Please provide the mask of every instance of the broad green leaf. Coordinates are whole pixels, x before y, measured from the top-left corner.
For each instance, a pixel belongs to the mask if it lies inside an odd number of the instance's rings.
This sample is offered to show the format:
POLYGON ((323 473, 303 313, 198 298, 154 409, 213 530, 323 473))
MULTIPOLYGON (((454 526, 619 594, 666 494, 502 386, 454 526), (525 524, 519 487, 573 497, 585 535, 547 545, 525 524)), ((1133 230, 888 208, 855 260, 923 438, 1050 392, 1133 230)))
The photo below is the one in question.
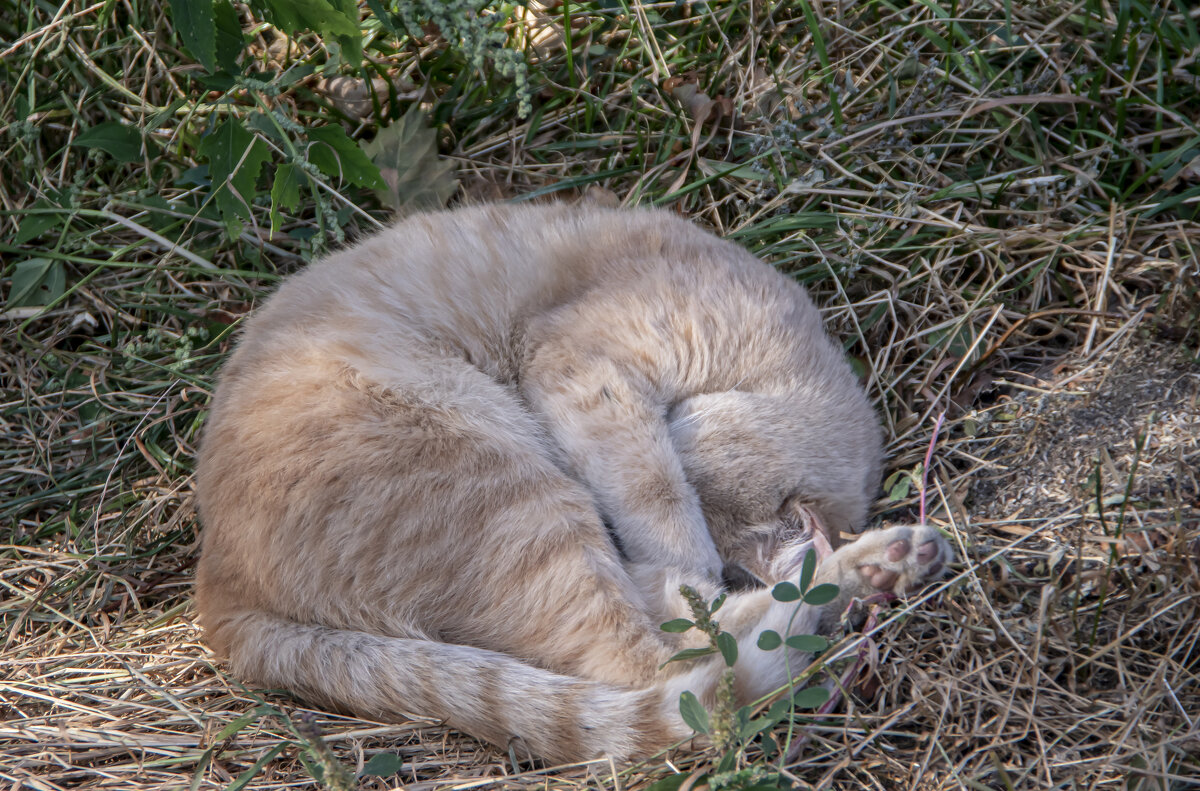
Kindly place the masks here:
POLYGON ((778 722, 765 716, 759 718, 753 719, 739 727, 738 732, 738 737, 744 741, 748 740, 757 734, 774 726, 778 722))
POLYGON ((805 603, 815 606, 823 605, 832 601, 838 596, 839 592, 838 586, 830 583, 826 583, 816 586, 804 595, 804 599, 805 603))
POLYGON ((687 619, 679 618, 661 624, 660 629, 665 632, 676 633, 686 632, 694 626, 693 622, 687 619))
POLYGON ((398 38, 402 37, 407 34, 396 25, 393 15, 383 4, 380 0, 366 0, 367 4, 373 15, 389 33, 398 38))
POLYGON ((264 9, 267 19, 290 35, 303 30, 311 30, 326 38, 333 38, 346 50, 348 63, 357 63, 361 55, 361 34, 358 24, 357 6, 352 0, 263 0, 257 0, 252 6, 264 9))
POLYGON ((661 665, 659 669, 672 662, 679 661, 685 661, 702 657, 715 653, 715 649, 711 647, 693 648, 683 650, 678 652, 661 665))
POLYGON ((714 768, 713 775, 720 775, 733 770, 739 755, 739 751, 735 750, 730 750, 723 755, 714 768))
POLYGON ((21 307, 39 307, 51 304, 65 293, 65 271, 61 261, 44 258, 32 258, 16 264, 12 273, 12 283, 5 305, 6 309, 21 307))
POLYGON ((769 708, 764 716, 774 722, 779 722, 789 715, 792 709, 792 701, 785 697, 774 702, 769 708))
POLYGON ((340 126, 333 124, 307 130, 307 135, 311 142, 307 154, 309 161, 330 177, 338 177, 358 186, 381 189, 386 186, 378 168, 340 126))
POLYGON ((782 643, 782 638, 776 631, 767 629, 763 631, 759 636, 757 642, 758 649, 769 651, 777 649, 782 643))
POLYGON ((782 602, 790 602, 799 600, 801 596, 800 592, 796 585, 790 582, 785 581, 777 584, 772 591, 772 595, 775 600, 782 602))
POLYGON ((31 241, 50 229, 60 224, 61 216, 54 213, 27 214, 21 221, 12 243, 19 245, 31 241))
POLYGON ((696 732, 708 734, 710 728, 710 722, 708 712, 691 691, 684 691, 680 697, 680 712, 684 722, 696 732))
POLYGON ((213 0, 170 0, 172 22, 189 52, 211 73, 216 71, 216 29, 213 0))
POLYGON ((830 696, 830 692, 822 687, 808 687, 796 693, 793 699, 796 708, 805 709, 809 709, 818 707, 827 701, 830 696))
POLYGON ((903 470, 895 472, 885 482, 884 488, 888 493, 889 502, 897 502, 908 497, 910 491, 912 480, 908 472, 903 470))
POLYGON ((800 592, 807 592, 810 588, 813 577, 815 573, 817 562, 817 552, 813 549, 809 549, 804 558, 802 565, 799 586, 800 592))
POLYGON ((257 177, 262 167, 270 158, 270 152, 265 143, 243 128, 236 119, 227 119, 201 140, 197 152, 208 160, 214 200, 225 222, 228 234, 232 238, 240 232, 241 220, 251 220, 251 204, 255 196, 257 177))
POLYGON ((666 777, 657 781, 648 787, 645 791, 677 791, 691 775, 685 772, 680 772, 666 777))
POLYGON ((717 636, 716 640, 717 646, 721 653, 727 667, 733 667, 737 661, 738 653, 738 647, 737 642, 733 635, 728 632, 720 632, 717 636))
POLYGON ((365 151, 378 168, 386 187, 376 192, 380 200, 394 209, 398 216, 428 209, 439 209, 445 206, 459 186, 454 176, 455 163, 438 157, 436 132, 427 126, 425 116, 415 102, 403 117, 380 131, 372 141, 364 146, 365 151))
POLYGON ((400 756, 392 753, 380 753, 373 756, 365 764, 359 776, 366 776, 389 777, 399 772, 403 766, 403 762, 400 756))
POLYGON ((237 58, 242 52, 245 46, 245 40, 238 15, 230 0, 217 0, 214 9, 215 35, 215 60, 222 70, 235 74, 241 71, 237 63, 237 58))
POLYGON ((135 126, 119 122, 109 121, 90 127, 72 141, 70 145, 103 150, 119 161, 126 162, 138 161, 142 155, 143 136, 135 126))
POLYGON ((976 337, 974 327, 969 324, 965 324, 956 330, 951 329, 931 331, 928 335, 930 343, 935 345, 944 346, 949 354, 958 358, 967 358, 967 363, 972 364, 977 360, 981 352, 975 344, 976 337))
POLYGON ((709 609, 709 614, 711 615, 716 613, 723 605, 727 598, 727 593, 722 593, 713 601, 709 609))
POLYGON ((826 650, 830 644, 825 638, 814 635, 792 635, 787 638, 786 643, 789 647, 799 651, 810 653, 817 653, 826 650))
POLYGON ((282 164, 277 168, 271 194, 271 202, 270 217, 272 234, 277 233, 280 227, 280 207, 294 210, 299 207, 301 197, 300 188, 304 180, 304 176, 300 168, 293 164, 282 164))

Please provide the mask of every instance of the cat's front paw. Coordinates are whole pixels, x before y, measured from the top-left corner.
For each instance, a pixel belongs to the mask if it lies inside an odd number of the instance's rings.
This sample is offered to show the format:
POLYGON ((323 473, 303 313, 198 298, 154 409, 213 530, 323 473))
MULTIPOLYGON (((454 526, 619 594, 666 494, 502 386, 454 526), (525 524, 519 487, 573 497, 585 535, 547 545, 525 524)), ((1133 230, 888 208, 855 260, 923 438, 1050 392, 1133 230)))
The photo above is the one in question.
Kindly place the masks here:
POLYGON ((895 527, 866 533, 853 543, 838 549, 820 569, 820 581, 836 583, 845 594, 861 598, 878 593, 894 593, 900 595, 914 592, 944 573, 946 565, 953 557, 953 551, 949 543, 936 528, 921 525, 895 527))

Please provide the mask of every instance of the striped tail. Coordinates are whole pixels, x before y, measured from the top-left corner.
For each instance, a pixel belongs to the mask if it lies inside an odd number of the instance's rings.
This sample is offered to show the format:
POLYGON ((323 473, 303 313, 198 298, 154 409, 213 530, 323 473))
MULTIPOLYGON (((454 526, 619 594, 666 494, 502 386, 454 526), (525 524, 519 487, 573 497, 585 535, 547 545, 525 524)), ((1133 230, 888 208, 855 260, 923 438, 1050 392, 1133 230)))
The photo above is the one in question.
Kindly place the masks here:
POLYGON ((678 694, 665 687, 632 690, 548 672, 498 652, 419 639, 390 638, 360 632, 300 624, 263 613, 245 613, 221 619, 221 630, 234 674, 256 683, 293 690, 304 698, 382 720, 394 720, 406 713, 435 716, 450 726, 495 745, 506 746, 517 738, 531 754, 558 764, 607 756, 624 760, 650 755, 692 735, 675 712, 678 694))

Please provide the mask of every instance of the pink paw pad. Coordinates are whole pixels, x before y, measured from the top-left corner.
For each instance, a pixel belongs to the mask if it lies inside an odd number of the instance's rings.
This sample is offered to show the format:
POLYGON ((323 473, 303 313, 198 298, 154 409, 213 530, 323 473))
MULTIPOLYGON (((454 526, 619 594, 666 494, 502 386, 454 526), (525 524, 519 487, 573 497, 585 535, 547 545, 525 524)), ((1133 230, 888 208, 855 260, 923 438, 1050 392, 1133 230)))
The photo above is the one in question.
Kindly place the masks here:
POLYGON ((873 564, 868 564, 861 567, 859 570, 868 580, 873 587, 879 590, 890 591, 895 584, 898 578, 897 572, 881 568, 873 564))
POLYGON ((898 562, 904 559, 908 555, 911 550, 911 545, 909 541, 905 539, 899 539, 889 544, 885 552, 887 560, 893 562, 898 562))
POLYGON ((917 528, 886 542, 873 562, 858 563, 857 568, 865 583, 878 592, 897 592, 912 593, 921 589, 927 580, 938 576, 943 572, 945 559, 948 554, 942 539, 927 528, 917 528))

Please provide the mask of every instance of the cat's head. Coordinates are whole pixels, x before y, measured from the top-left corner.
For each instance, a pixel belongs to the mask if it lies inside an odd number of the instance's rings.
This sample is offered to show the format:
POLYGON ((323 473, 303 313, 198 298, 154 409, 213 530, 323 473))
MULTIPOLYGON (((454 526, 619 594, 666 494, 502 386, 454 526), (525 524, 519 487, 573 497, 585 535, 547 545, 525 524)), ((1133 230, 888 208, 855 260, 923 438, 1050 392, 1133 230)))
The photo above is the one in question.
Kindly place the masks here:
POLYGON ((870 503, 878 490, 882 456, 881 433, 875 414, 860 390, 835 389, 838 397, 830 397, 827 391, 773 395, 733 391, 695 396, 675 405, 669 416, 671 435, 688 479, 698 493, 713 540, 726 563, 740 566, 766 583, 779 572, 770 565, 784 546, 814 540, 814 531, 821 531, 835 547, 841 531, 858 532, 864 525, 870 503))

